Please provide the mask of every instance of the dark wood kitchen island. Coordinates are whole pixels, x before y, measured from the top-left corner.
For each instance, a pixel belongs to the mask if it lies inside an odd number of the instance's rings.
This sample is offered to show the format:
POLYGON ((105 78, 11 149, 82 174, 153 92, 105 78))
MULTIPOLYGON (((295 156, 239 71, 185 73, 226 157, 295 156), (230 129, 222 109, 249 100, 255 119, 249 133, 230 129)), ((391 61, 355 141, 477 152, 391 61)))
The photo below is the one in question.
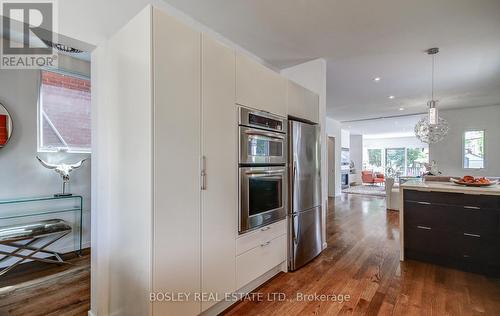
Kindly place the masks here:
POLYGON ((401 236, 401 261, 408 259, 419 260, 452 267, 464 270, 493 275, 500 275, 500 187, 497 185, 489 187, 466 187, 457 185, 450 182, 430 182, 410 181, 400 186, 401 194, 400 220, 401 236))

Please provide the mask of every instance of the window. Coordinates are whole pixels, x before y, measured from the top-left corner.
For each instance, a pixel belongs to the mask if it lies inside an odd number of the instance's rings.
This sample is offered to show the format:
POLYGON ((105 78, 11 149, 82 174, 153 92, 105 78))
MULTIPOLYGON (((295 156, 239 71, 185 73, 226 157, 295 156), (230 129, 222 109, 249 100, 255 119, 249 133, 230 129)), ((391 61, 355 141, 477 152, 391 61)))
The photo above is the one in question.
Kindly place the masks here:
POLYGON ((406 177, 421 176, 425 171, 425 164, 429 162, 429 151, 428 147, 412 147, 390 148, 367 148, 365 147, 363 151, 363 170, 367 170, 384 173, 391 177, 408 176, 406 177))
POLYGON ((484 150, 484 140, 485 132, 480 130, 476 131, 467 131, 464 133, 463 154, 463 165, 465 169, 480 169, 484 168, 485 151, 484 150))
POLYGON ((429 162, 429 155, 428 148, 407 148, 407 155, 406 162, 407 160, 406 172, 406 176, 420 176, 425 170, 425 164, 429 162))
POLYGON ((368 149, 368 162, 369 166, 377 167, 381 167, 382 165, 382 150, 380 149, 368 149))
POLYGON ((38 139, 39 151, 51 151, 90 152, 91 146, 91 119, 90 115, 91 101, 91 94, 90 79, 82 76, 57 71, 42 70, 39 97, 39 118, 38 139))
POLYGON ((390 168, 399 174, 404 174, 405 160, 405 149, 403 148, 387 148, 386 151, 386 169, 390 168))

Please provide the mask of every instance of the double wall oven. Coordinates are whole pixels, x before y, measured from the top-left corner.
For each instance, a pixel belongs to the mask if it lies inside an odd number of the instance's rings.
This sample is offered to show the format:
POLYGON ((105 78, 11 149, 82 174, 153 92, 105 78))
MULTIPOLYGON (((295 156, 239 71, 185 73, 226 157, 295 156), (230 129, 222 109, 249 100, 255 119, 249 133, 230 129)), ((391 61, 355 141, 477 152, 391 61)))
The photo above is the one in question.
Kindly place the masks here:
POLYGON ((243 233, 286 218, 287 174, 286 164, 287 160, 287 119, 265 112, 255 110, 240 106, 239 111, 239 206, 239 234, 243 233))

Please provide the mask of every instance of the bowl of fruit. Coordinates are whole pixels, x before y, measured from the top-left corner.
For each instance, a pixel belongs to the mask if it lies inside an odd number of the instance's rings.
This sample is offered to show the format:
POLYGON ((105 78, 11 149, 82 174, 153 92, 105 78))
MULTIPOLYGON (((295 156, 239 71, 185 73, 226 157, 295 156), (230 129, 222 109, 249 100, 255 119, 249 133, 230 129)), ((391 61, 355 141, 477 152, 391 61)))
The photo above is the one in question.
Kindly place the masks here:
POLYGON ((451 178, 450 181, 456 184, 474 187, 480 187, 496 185, 499 181, 489 179, 485 177, 484 177, 465 176, 459 179, 457 179, 451 178))

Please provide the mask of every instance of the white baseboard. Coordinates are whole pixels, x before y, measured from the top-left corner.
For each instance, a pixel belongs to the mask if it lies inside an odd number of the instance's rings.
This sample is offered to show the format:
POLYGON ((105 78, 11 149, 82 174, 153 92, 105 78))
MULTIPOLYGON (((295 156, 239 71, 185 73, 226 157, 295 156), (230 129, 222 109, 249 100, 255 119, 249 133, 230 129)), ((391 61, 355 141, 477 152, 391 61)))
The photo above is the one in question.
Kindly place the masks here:
POLYGON ((90 309, 88 312, 88 316, 96 316, 90 309))

